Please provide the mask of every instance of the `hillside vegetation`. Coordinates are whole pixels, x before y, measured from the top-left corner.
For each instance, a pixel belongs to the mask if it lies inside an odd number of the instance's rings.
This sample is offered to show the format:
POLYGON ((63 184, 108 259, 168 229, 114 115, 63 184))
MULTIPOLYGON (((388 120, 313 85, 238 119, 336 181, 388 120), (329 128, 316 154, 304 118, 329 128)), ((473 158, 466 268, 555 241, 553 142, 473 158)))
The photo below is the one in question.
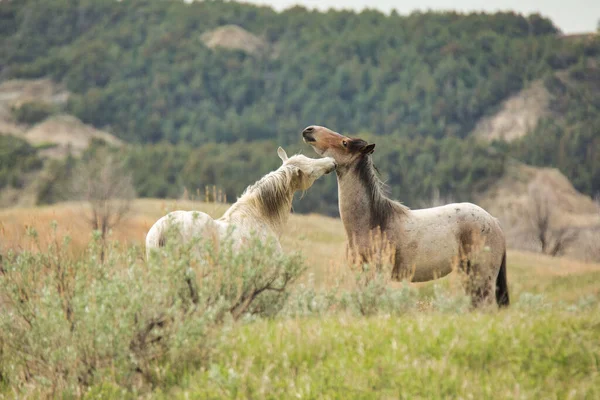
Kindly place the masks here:
POLYGON ((345 132, 371 131, 382 134, 400 133, 406 136, 466 136, 479 118, 508 95, 522 89, 526 83, 554 69, 568 67, 584 56, 584 48, 561 41, 552 23, 536 14, 528 18, 513 14, 415 14, 408 17, 388 16, 375 11, 318 13, 296 8, 277 14, 272 9, 234 3, 133 0, 124 2, 102 1, 32 0, 4 3, 3 58, 8 61, 7 76, 20 77, 52 76, 73 92, 69 107, 82 121, 101 126, 110 125, 124 140, 142 142, 185 141, 198 145, 210 141, 277 139, 284 144, 297 141, 289 135, 315 120, 345 132), (235 24, 277 46, 277 58, 206 46, 202 35, 226 24, 235 24))
MULTIPOLYGON (((600 41, 596 34, 575 40, 561 35, 551 21, 538 15, 497 14, 415 13, 408 16, 387 15, 371 10, 360 12, 338 11, 318 12, 296 7, 278 14, 268 7, 217 1, 185 3, 178 0, 157 1, 147 0, 115 1, 26 0, 0 2, 0 55, 4 62, 1 80, 50 78, 70 93, 67 102, 53 103, 53 110, 29 103, 24 110, 14 109, 14 119, 35 119, 49 112, 66 112, 133 145, 124 156, 132 167, 139 196, 180 196, 185 186, 191 193, 208 185, 219 185, 232 200, 244 187, 277 165, 277 158, 265 155, 278 145, 307 152, 299 144, 299 131, 308 124, 326 125, 344 134, 366 136, 378 144, 374 160, 400 200, 413 207, 436 193, 459 200, 472 198, 474 193, 485 189, 503 174, 503 162, 506 156, 542 166, 556 166, 585 194, 592 195, 600 190, 598 129, 600 41), (523 112, 524 129, 513 143, 474 143, 472 136, 481 118, 492 117, 515 95, 542 86, 547 93, 543 103, 523 112)), ((298 211, 317 211, 335 215, 336 184, 331 180, 319 182, 298 211)), ((58 167, 53 169, 60 177, 69 175, 58 167)))

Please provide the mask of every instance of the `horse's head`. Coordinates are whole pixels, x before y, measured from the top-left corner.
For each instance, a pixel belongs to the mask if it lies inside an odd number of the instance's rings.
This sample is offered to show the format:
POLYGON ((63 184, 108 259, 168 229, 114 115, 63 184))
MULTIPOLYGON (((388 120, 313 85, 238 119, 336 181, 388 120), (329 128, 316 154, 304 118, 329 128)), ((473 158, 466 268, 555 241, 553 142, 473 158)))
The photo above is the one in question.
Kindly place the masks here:
POLYGON ((330 157, 334 159, 339 167, 346 167, 374 152, 375 144, 369 144, 362 139, 346 137, 325 127, 319 126, 309 126, 302 131, 303 140, 310 145, 320 155, 330 157))
POLYGON ((282 161, 284 166, 288 167, 292 170, 293 176, 292 183, 294 191, 299 190, 306 190, 311 187, 314 182, 323 175, 332 172, 336 167, 336 163, 334 159, 329 157, 318 159, 312 159, 302 155, 296 155, 289 157, 289 159, 284 149, 280 147, 278 149, 278 154, 282 161))

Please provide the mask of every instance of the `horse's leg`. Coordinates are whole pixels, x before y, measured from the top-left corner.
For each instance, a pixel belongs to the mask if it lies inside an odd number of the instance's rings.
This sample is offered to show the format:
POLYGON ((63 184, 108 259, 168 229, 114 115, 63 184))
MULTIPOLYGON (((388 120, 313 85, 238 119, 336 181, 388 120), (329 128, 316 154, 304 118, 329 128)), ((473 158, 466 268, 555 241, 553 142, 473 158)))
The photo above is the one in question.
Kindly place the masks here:
POLYGON ((459 275, 461 278, 461 282, 466 294, 471 297, 472 306, 476 308, 492 303, 494 293, 493 288, 493 279, 487 272, 487 268, 481 268, 485 266, 475 262, 469 257, 465 257, 460 260, 459 265, 459 275))
POLYGON ((463 244, 460 249, 458 266, 459 272, 463 286, 467 295, 471 297, 473 307, 475 308, 491 304, 495 298, 495 288, 493 279, 495 276, 495 272, 492 254, 489 247, 485 246, 483 240, 478 240, 463 244))

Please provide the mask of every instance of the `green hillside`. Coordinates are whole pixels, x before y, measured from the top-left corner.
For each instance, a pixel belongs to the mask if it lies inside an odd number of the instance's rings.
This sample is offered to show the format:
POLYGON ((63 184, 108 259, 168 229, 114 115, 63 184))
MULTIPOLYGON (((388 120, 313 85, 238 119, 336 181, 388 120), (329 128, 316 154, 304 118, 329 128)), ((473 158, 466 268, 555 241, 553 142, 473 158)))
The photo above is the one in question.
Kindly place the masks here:
MULTIPOLYGON (((534 164, 559 166, 580 191, 590 194, 600 191, 599 90, 592 90, 599 77, 600 39, 574 41, 563 38, 551 21, 536 14, 525 16, 509 13, 486 14, 416 13, 406 16, 368 11, 357 13, 346 11, 316 12, 297 7, 278 14, 270 8, 220 1, 199 2, 135 0, 22 0, 0 2, 0 79, 51 77, 73 93, 63 111, 99 128, 107 129, 133 146, 123 151, 134 172, 138 193, 143 196, 179 196, 186 186, 190 191, 214 184, 224 188, 229 199, 236 197, 244 187, 278 164, 274 151, 279 144, 308 152, 299 142, 299 131, 308 124, 322 124, 347 134, 368 136, 379 145, 374 158, 397 197, 411 206, 435 192, 465 200, 501 175, 504 157, 516 157, 534 164), (494 112, 506 98, 542 78, 555 98, 552 116, 543 121, 532 135, 514 144, 477 144, 468 136, 479 119, 494 112), (203 35, 228 24, 240 27, 260 43, 259 50, 209 48, 203 35), (559 71, 569 76, 560 85, 555 76, 559 71)), ((335 182, 330 178, 300 203, 297 210, 335 213, 335 182)))

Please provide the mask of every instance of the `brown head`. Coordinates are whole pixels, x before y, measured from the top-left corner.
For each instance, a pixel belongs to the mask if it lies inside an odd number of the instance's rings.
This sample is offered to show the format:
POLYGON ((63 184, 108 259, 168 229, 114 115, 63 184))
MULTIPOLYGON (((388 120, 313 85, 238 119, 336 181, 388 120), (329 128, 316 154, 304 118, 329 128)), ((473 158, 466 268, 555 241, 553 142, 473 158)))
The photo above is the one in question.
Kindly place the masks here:
POLYGON ((374 152, 375 144, 369 144, 364 140, 357 138, 350 138, 333 131, 325 127, 312 125, 306 128, 302 132, 303 140, 307 143, 312 146, 317 153, 322 156, 332 157, 336 162, 338 170, 347 168, 374 152))
POLYGON ((282 167, 284 167, 293 172, 293 178, 291 188, 295 191, 300 190, 304 191, 311 187, 316 180, 322 176, 331 172, 336 169, 336 163, 332 158, 328 157, 317 159, 312 159, 300 154, 289 157, 283 148, 279 147, 277 152, 283 163, 282 167))
POLYGON ((369 229, 378 227, 382 230, 386 229, 388 223, 396 213, 406 214, 407 208, 387 197, 384 184, 377 175, 376 170, 369 155, 373 153, 375 145, 358 138, 351 138, 340 134, 325 127, 312 125, 302 131, 303 139, 320 155, 333 158, 337 165, 336 171, 339 185, 340 213, 347 229, 348 237, 352 237, 352 228, 362 223, 352 219, 358 216, 369 216, 369 229), (366 210, 360 207, 367 205, 366 210))

